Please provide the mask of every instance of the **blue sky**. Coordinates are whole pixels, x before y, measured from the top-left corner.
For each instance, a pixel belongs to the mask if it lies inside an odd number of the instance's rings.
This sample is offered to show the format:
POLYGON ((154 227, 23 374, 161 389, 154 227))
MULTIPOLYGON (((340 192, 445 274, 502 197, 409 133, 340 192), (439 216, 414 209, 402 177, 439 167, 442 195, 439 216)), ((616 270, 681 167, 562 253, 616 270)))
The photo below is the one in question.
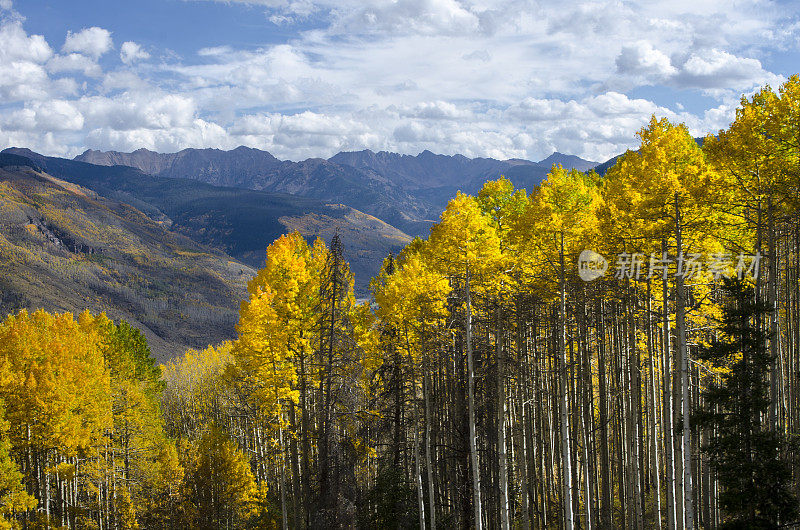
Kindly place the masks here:
POLYGON ((142 147, 169 153, 188 147, 232 148, 242 144, 268 150, 280 158, 328 157, 341 150, 373 149, 415 154, 427 148, 438 153, 540 160, 555 150, 601 161, 635 145, 635 132, 654 114, 686 123, 695 136, 716 131, 730 123, 740 97, 768 83, 775 87, 798 70, 800 25, 796 3, 759 0, 596 1, 396 0, 141 0, 136 2, 0 0, 0 129, 0 146, 24 146, 52 155, 73 156, 87 148, 129 151, 142 147))

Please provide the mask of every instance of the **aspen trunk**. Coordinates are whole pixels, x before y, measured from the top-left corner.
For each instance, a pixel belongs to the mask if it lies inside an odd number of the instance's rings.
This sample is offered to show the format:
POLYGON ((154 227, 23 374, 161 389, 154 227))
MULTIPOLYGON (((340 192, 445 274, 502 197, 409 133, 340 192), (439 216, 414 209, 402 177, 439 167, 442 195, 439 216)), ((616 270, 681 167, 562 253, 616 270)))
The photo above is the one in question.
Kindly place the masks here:
POLYGON ((520 399, 516 403, 516 421, 512 431, 517 447, 515 454, 520 478, 520 496, 522 516, 522 530, 530 530, 531 525, 530 516, 530 485, 528 475, 528 456, 529 448, 526 427, 529 419, 525 413, 527 398, 528 371, 527 366, 529 361, 527 354, 527 324, 522 315, 522 307, 518 300, 517 305, 517 343, 518 357, 521 361, 520 372, 517 379, 517 393, 520 399))
POLYGON ((472 333, 472 319, 470 273, 469 267, 466 272, 466 340, 468 392, 468 412, 470 455, 470 461, 472 469, 472 481, 474 512, 474 525, 477 530, 482 530, 482 515, 480 481, 480 473, 477 449, 475 414, 474 375, 472 333))
POLYGON ((428 484, 429 510, 430 529, 436 530, 436 515, 435 488, 431 454, 431 426, 430 389, 429 374, 426 368, 423 378, 423 388, 425 412, 425 460, 428 484))
POLYGON ((587 343, 586 304, 584 298, 584 303, 579 313, 580 319, 579 337, 578 382, 578 393, 580 397, 580 429, 583 445, 582 452, 583 460, 584 492, 584 505, 586 525, 587 530, 593 530, 595 517, 595 493, 593 489, 593 472, 591 444, 591 417, 592 411, 589 397, 591 390, 591 378, 588 348, 587 343))
POLYGON ((662 509, 661 502, 660 474, 658 448, 658 425, 656 403, 657 390, 656 381, 656 372, 654 364, 655 350, 653 335, 653 330, 651 285, 648 277, 647 290, 647 328, 648 360, 648 373, 649 419, 648 424, 650 432, 650 441, 651 479, 654 491, 653 495, 654 501, 654 529, 661 530, 662 525, 661 518, 662 509))
MULTIPOLYGON (((663 438, 665 447, 664 451, 666 463, 667 493, 667 525, 669 530, 676 530, 677 526, 676 493, 675 464, 673 411, 673 405, 671 344, 670 335, 669 288, 666 270, 662 277, 662 338, 663 342, 662 357, 662 393, 663 397, 662 420, 664 432, 663 438)), ((662 258, 667 259, 667 249, 666 242, 662 240, 662 258)))
MULTIPOLYGON (((295 436, 290 436, 290 452, 292 480, 293 510, 293 520, 294 528, 298 529, 301 528, 301 511, 303 504, 303 497, 300 486, 300 469, 298 455, 297 441, 295 436)), ((291 401, 289 404, 289 419, 291 428, 296 434, 297 430, 297 421, 295 409, 296 405, 291 401)))
POLYGON ((634 514, 637 528, 644 528, 643 514, 644 510, 643 503, 643 494, 641 488, 641 434, 640 428, 641 410, 641 387, 639 373, 639 361, 638 348, 636 342, 636 331, 630 299, 626 300, 628 355, 627 367, 628 371, 630 410, 629 437, 630 443, 631 480, 634 514))
POLYGON ((497 440, 500 495, 500 513, 501 529, 506 530, 510 529, 508 491, 507 462, 505 431, 505 404, 504 369, 502 323, 502 307, 498 301, 497 316, 496 345, 497 381, 497 440))
POLYGON ((413 386, 412 399, 412 405, 414 412, 412 421, 414 435, 413 442, 414 446, 415 484, 417 492, 418 509, 419 513, 420 530, 425 530, 425 507, 421 468, 419 446, 419 436, 418 419, 416 399, 416 383, 412 373, 412 382, 413 386))
POLYGON ((309 408, 312 404, 308 403, 307 390, 307 377, 305 363, 305 355, 303 351, 299 357, 301 370, 300 383, 301 423, 301 452, 302 480, 302 504, 303 526, 308 528, 309 524, 311 492, 311 464, 310 466, 311 452, 309 438, 310 421, 309 414, 309 408))
MULTIPOLYGON (((688 354, 686 338, 684 276, 682 271, 678 270, 676 274, 676 320, 678 345, 680 361, 683 427, 683 506, 685 526, 686 530, 692 530, 694 526, 694 515, 692 477, 690 414, 689 378, 688 369, 688 354)), ((683 254, 682 249, 682 225, 678 194, 675 193, 675 234, 679 264, 683 254)))
POLYGON ((599 402, 600 452, 600 470, 602 494, 601 507, 601 527, 605 530, 612 528, 612 477, 610 465, 609 437, 608 432, 608 395, 607 391, 608 385, 606 375, 606 340, 604 322, 604 303, 598 299, 596 313, 598 333, 598 368, 599 402))
POLYGON ((572 498, 572 472, 570 434, 570 427, 568 411, 567 372, 566 345, 566 290, 564 244, 562 231, 560 238, 560 297, 559 318, 558 357, 559 363, 558 370, 560 381, 558 386, 562 460, 563 472, 563 496, 564 526, 566 530, 574 529, 572 498))
POLYGON ((768 289, 769 321, 770 326, 769 335, 770 354, 772 358, 772 365, 770 369, 770 382, 769 429, 774 432, 778 432, 778 409, 780 401, 779 396, 779 371, 780 361, 779 348, 780 336, 778 316, 778 254, 777 249, 773 199, 771 194, 768 198, 767 206, 769 269, 768 289))
POLYGON ((286 487, 285 464, 285 458, 282 431, 282 427, 279 427, 278 432, 279 436, 280 464, 280 496, 281 502, 282 524, 283 530, 288 530, 289 526, 288 519, 288 513, 286 497, 286 487))

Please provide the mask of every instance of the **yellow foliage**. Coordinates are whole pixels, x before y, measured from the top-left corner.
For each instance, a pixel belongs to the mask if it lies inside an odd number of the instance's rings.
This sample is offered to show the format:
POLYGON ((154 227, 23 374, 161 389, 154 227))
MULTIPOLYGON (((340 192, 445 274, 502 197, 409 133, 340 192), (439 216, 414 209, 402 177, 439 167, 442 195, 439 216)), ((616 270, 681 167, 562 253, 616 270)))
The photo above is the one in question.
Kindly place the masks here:
POLYGON ((0 395, 6 402, 9 419, 13 425, 12 436, 15 446, 59 447, 67 455, 90 448, 101 434, 111 426, 110 379, 101 350, 101 337, 93 325, 93 318, 86 312, 77 323, 71 314, 52 315, 41 310, 29 315, 25 310, 9 317, 0 326, 0 360, 9 375, 7 383, 0 388, 0 395), (32 434, 29 443, 26 430, 28 426, 32 434))

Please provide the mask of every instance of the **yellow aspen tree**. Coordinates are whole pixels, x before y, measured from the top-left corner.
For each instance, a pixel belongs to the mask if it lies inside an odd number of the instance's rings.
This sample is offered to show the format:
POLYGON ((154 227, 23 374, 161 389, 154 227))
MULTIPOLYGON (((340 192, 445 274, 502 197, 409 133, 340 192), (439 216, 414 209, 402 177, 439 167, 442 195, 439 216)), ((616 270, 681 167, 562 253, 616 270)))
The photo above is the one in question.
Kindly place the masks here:
POLYGON ((563 503, 565 528, 572 529, 575 523, 573 510, 571 444, 567 389, 567 348, 566 339, 567 269, 566 262, 568 258, 575 258, 587 245, 596 228, 596 211, 601 199, 595 175, 582 173, 575 170, 566 171, 560 166, 554 166, 545 180, 532 196, 529 212, 533 234, 531 244, 558 278, 559 316, 558 364, 560 381, 559 396, 560 431, 563 469, 563 503))
MULTIPOLYGON (((669 342, 668 279, 666 266, 674 273, 676 342, 675 359, 680 375, 676 385, 681 393, 674 393, 665 388, 665 440, 668 446, 672 443, 673 417, 671 394, 679 403, 683 421, 681 446, 667 451, 667 518, 669 527, 692 527, 694 522, 694 508, 692 478, 690 415, 686 309, 688 296, 685 281, 689 260, 712 256, 722 250, 717 236, 727 214, 719 203, 725 192, 720 177, 706 160, 703 153, 684 125, 673 125, 667 120, 654 118, 638 134, 642 143, 638 152, 627 152, 604 178, 604 192, 603 223, 612 246, 630 253, 641 252, 662 255, 658 262, 661 285, 665 359, 664 366, 665 380, 669 386, 669 353, 672 349, 669 342), (674 254, 666 253, 671 246, 675 249, 674 254)), ((699 275, 693 288, 698 295, 708 288, 699 275)))
POLYGON ((502 530, 508 530, 511 524, 508 485, 508 468, 506 444, 506 404, 505 375, 506 354, 503 350, 503 316, 505 300, 514 289, 513 280, 520 278, 519 241, 515 229, 519 224, 529 203, 524 190, 515 190, 512 183, 504 177, 486 182, 478 195, 477 199, 483 211, 490 216, 500 239, 501 251, 503 256, 504 270, 500 276, 496 296, 496 310, 495 351, 497 402, 495 406, 497 413, 496 423, 497 427, 497 448, 500 491, 500 520, 502 530))
POLYGON ((798 169, 798 108, 800 104, 800 78, 795 75, 782 85, 777 95, 768 85, 749 98, 743 96, 734 121, 727 129, 720 131, 717 137, 709 135, 705 141, 704 148, 718 171, 726 177, 728 203, 747 232, 740 239, 739 248, 752 248, 754 253, 766 256, 767 282, 762 281, 763 274, 755 278, 755 294, 758 300, 766 300, 770 308, 768 315, 769 321, 769 351, 775 360, 770 371, 770 394, 769 423, 773 431, 778 429, 779 388, 778 365, 780 354, 778 280, 780 260, 777 248, 781 219, 791 218, 793 206, 797 207, 798 169))
POLYGON ((0 325, 0 363, 7 367, 9 378, 0 388, 0 397, 6 404, 7 419, 11 425, 9 435, 15 453, 36 465, 27 470, 28 478, 39 498, 39 510, 49 519, 53 510, 61 517, 65 516, 63 503, 53 498, 52 493, 64 476, 74 476, 76 455, 90 455, 111 425, 110 382, 97 333, 82 329, 93 317, 88 313, 81 314, 77 322, 71 313, 52 315, 41 310, 30 314, 24 311, 10 316, 0 325))
POLYGON ((186 464, 189 469, 189 486, 194 507, 194 527, 204 529, 231 528, 242 528, 245 521, 256 514, 259 493, 247 459, 234 442, 218 426, 212 425, 203 433, 189 455, 193 458, 186 464))
POLYGON ((229 399, 227 395, 228 387, 223 383, 227 368, 234 362, 231 342, 225 342, 216 347, 210 346, 202 350, 188 349, 183 356, 171 361, 161 367, 165 386, 161 403, 167 429, 173 435, 185 438, 194 438, 196 433, 201 433, 209 423, 221 423, 221 419, 227 412, 229 399))
POLYGON ((281 402, 285 400, 297 401, 297 392, 293 389, 298 375, 291 361, 291 355, 287 345, 289 341, 289 329, 280 318, 274 306, 276 293, 270 285, 257 286, 250 295, 250 299, 242 304, 238 329, 238 338, 233 344, 233 354, 246 370, 254 375, 261 386, 261 407, 263 414, 269 418, 276 418, 280 421, 281 402))
POLYGON ((436 265, 440 271, 463 285, 465 318, 464 324, 467 365, 467 376, 470 459, 472 470, 472 487, 475 528, 483 528, 481 501, 480 470, 477 448, 475 417, 475 393, 472 334, 473 291, 477 288, 485 292, 491 283, 497 280, 497 274, 502 270, 501 263, 500 239, 490 217, 481 211, 479 204, 473 197, 458 193, 441 216, 441 221, 431 229, 430 243, 436 265))
MULTIPOLYGON (((10 426, 9 422, 5 420, 5 408, 1 399, 0 402, 0 529, 10 529, 18 527, 16 518, 29 510, 34 509, 37 504, 36 498, 27 492, 23 483, 24 476, 11 454, 11 443, 8 437, 8 433, 10 426)), ((7 374, 3 374, 3 367, 0 365, 0 386, 4 385, 7 374)))
MULTIPOLYGON (((309 451, 308 436, 309 419, 307 410, 308 388, 310 380, 309 368, 315 319, 314 312, 318 302, 319 288, 319 270, 315 267, 316 255, 300 234, 293 232, 278 239, 268 247, 265 265, 248 284, 249 300, 242 304, 238 329, 239 337, 235 343, 233 352, 241 366, 254 377, 260 387, 262 410, 267 420, 277 425, 281 454, 283 450, 284 411, 289 413, 289 426, 296 430, 295 407, 299 404, 302 417, 302 446, 309 451)), ((296 495, 300 494, 296 444, 291 456, 296 495)), ((282 511, 286 513, 285 474, 284 465, 282 460, 280 466, 282 475, 281 494, 282 511)), ((296 503, 301 502, 305 520, 308 510, 308 486, 296 503)), ((308 481, 308 454, 302 454, 304 483, 308 481)), ((288 514, 284 513, 284 525, 288 525, 288 514)), ((295 519, 297 525, 300 515, 296 508, 295 519)))

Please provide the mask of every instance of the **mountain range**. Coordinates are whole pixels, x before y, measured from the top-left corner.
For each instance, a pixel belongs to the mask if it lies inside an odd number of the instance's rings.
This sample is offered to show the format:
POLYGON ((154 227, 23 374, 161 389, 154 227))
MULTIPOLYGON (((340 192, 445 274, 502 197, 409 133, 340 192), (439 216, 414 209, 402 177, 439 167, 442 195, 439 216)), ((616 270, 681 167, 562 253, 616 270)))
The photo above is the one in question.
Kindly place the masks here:
POLYGON ((125 165, 155 176, 196 180, 210 184, 289 194, 344 204, 379 218, 413 236, 427 236, 427 230, 457 191, 477 193, 485 181, 504 175, 518 188, 530 189, 542 181, 554 163, 584 171, 598 164, 572 155, 556 153, 539 162, 518 159, 468 158, 462 155, 441 155, 426 151, 414 156, 381 151, 377 153, 369 150, 339 153, 328 159, 314 158, 298 162, 278 159, 266 151, 241 146, 229 151, 214 149, 186 149, 176 153, 164 154, 141 149, 130 153, 88 150, 76 157, 76 161, 106 166, 125 165))

